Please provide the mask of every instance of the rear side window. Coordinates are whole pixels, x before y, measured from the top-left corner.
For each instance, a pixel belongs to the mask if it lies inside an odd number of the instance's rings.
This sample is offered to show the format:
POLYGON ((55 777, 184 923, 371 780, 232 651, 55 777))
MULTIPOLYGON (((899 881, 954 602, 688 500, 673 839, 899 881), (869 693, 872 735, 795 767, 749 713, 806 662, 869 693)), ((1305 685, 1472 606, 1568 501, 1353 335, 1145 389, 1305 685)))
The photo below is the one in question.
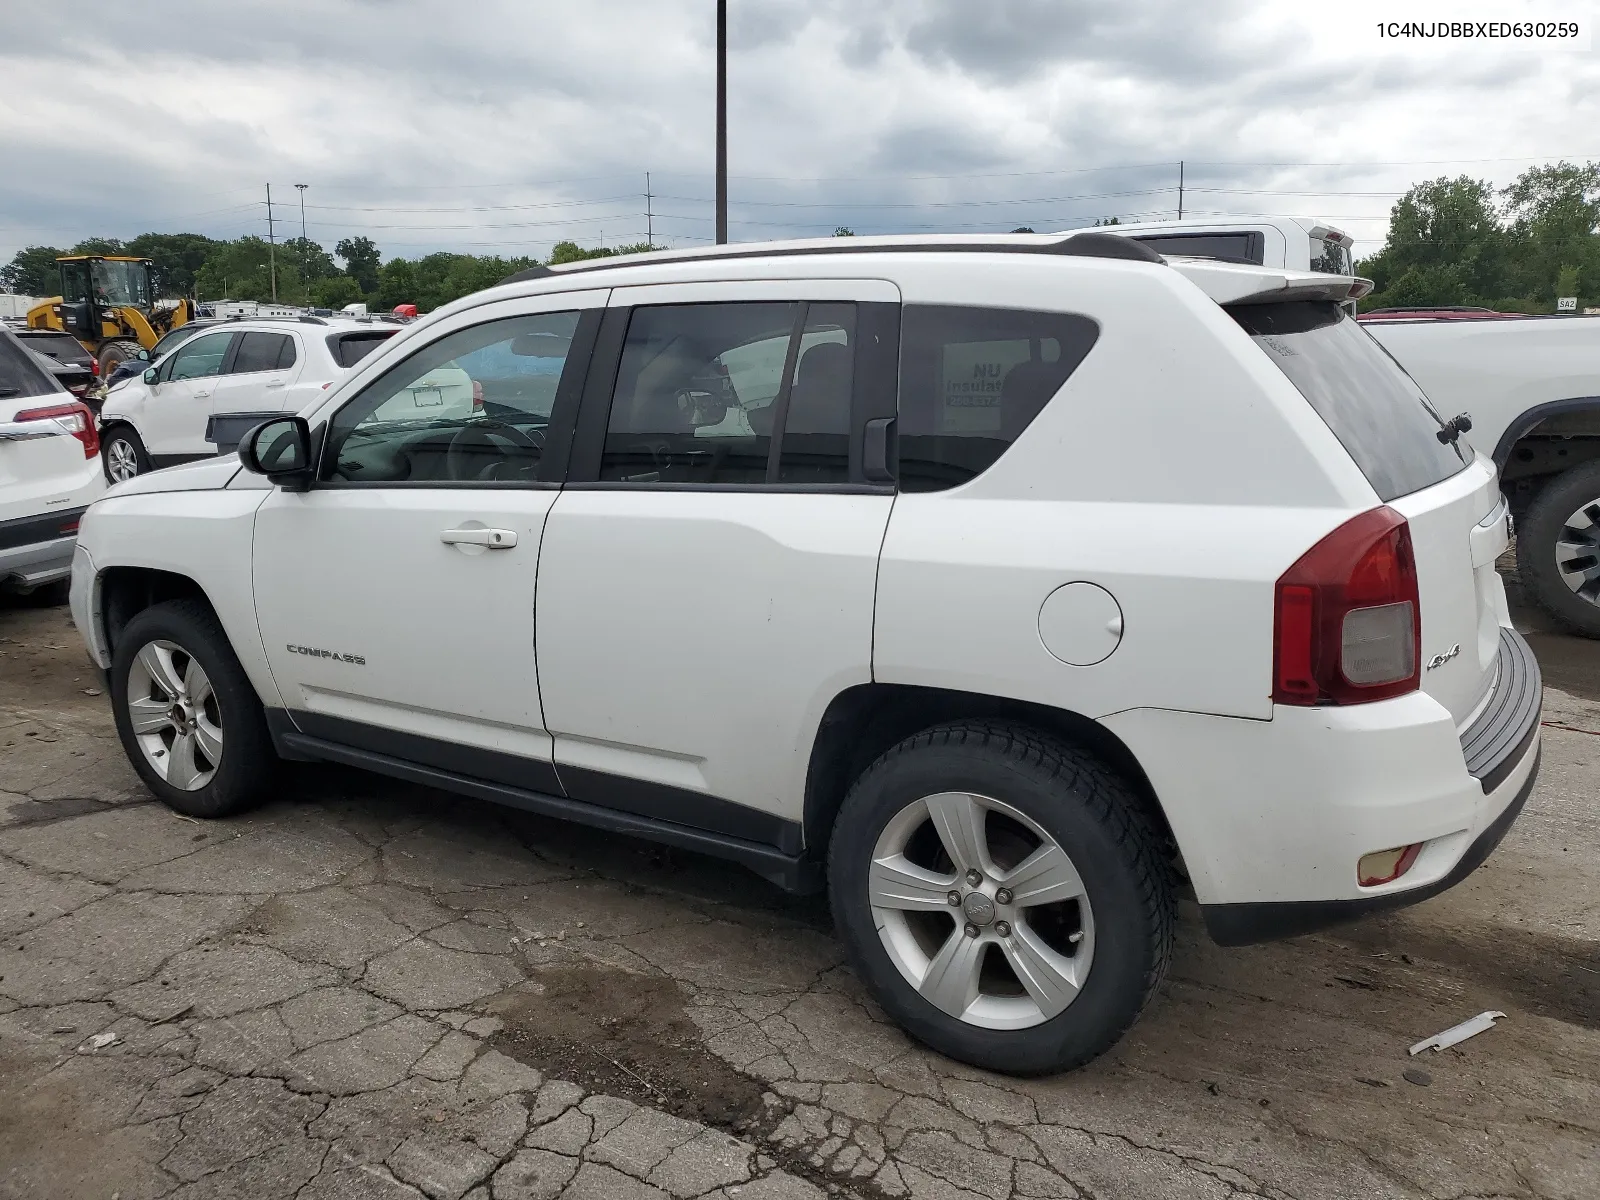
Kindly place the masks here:
POLYGON ((398 331, 388 330, 345 334, 331 335, 328 340, 331 353, 339 366, 347 368, 355 365, 398 331))
POLYGON ((0 400, 16 398, 52 395, 61 390, 53 377, 45 371, 15 337, 0 332, 0 400))
POLYGON ((1264 236, 1259 232, 1243 231, 1233 233, 1140 236, 1136 239, 1161 254, 1169 255, 1205 257, 1260 265, 1264 263, 1264 236))
POLYGON ((1099 333, 1095 321, 1080 315, 1023 310, 907 304, 903 312, 898 437, 899 478, 902 491, 937 491, 969 481, 992 465, 1033 420, 1088 353, 1099 333))
POLYGON ((1427 488, 1459 472, 1471 459, 1471 451, 1463 441, 1441 442, 1438 435, 1445 424, 1421 389, 1390 355, 1340 306, 1326 302, 1296 302, 1238 306, 1228 311, 1297 388, 1334 433, 1384 502, 1427 488))
POLYGON ((296 349, 292 337, 284 334, 257 332, 247 332, 242 335, 239 347, 236 352, 231 373, 236 374, 284 369, 293 365, 296 359, 296 349))

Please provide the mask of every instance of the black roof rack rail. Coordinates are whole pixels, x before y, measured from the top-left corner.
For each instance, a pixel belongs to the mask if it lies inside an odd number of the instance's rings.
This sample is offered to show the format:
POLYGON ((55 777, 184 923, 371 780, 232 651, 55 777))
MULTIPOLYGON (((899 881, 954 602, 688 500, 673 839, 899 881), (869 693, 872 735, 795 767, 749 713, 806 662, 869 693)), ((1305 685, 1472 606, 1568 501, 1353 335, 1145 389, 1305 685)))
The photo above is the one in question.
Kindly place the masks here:
MULTIPOLYGON (((1104 258, 1166 264, 1162 255, 1130 237, 1101 233, 1084 233, 1067 236, 1048 243, 1011 243, 978 241, 949 243, 851 244, 851 239, 837 239, 840 244, 743 248, 735 246, 661 261, 699 262, 851 253, 1004 253, 1104 258)), ((538 265, 510 275, 499 282, 503 284, 630 266, 629 255, 580 261, 558 270, 538 265)))
POLYGON ((328 322, 322 318, 311 314, 300 314, 297 319, 301 323, 320 325, 326 326, 328 322))

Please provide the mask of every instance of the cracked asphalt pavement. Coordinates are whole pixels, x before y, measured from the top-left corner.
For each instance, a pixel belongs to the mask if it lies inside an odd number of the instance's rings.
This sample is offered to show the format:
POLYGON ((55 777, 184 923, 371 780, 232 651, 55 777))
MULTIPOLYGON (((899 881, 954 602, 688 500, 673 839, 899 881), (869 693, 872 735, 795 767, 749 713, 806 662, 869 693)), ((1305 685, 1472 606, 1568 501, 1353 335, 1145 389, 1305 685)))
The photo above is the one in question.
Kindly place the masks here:
POLYGON ((794 900, 730 865, 336 768, 294 768, 276 802, 243 818, 202 824, 153 803, 122 758, 101 687, 62 606, 0 598, 0 1196, 58 1200, 470 1198, 922 1198, 1499 1197, 1595 1198, 1600 1183, 1600 647, 1535 629, 1549 687, 1543 775, 1524 815, 1493 859, 1454 891, 1406 911, 1277 945, 1222 951, 1184 911, 1172 974, 1155 1003, 1121 1046, 1076 1074, 1021 1082, 956 1065, 913 1044, 884 1018, 846 967, 821 900, 794 900), (1408 1059, 1407 1045, 1489 1008, 1508 1014, 1493 1030, 1449 1050, 1408 1059))

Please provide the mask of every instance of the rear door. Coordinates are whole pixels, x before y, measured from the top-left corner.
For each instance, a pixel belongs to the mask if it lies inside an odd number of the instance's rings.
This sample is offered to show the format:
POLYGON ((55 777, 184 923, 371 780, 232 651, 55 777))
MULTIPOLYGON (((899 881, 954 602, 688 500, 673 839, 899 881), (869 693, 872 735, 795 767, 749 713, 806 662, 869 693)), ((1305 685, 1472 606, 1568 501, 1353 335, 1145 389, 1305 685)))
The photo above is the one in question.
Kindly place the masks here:
POLYGON ((1421 614, 1421 685, 1464 725, 1493 684, 1501 624, 1509 624, 1503 588, 1494 563, 1509 541, 1506 514, 1492 465, 1445 425, 1421 389, 1359 324, 1334 303, 1304 303, 1237 305, 1229 311, 1323 418, 1384 502, 1408 520, 1417 569, 1421 614))
POLYGON ((241 332, 214 390, 212 410, 216 415, 261 414, 263 418, 284 409, 283 397, 302 369, 306 358, 296 331, 251 331, 241 332))
POLYGON ((582 407, 568 481, 552 510, 540 563, 537 629, 541 684, 559 772, 570 795, 591 802, 794 852, 799 849, 801 798, 813 734, 829 701, 843 689, 870 681, 875 576, 894 489, 865 481, 860 462, 867 415, 893 417, 899 290, 888 282, 827 280, 674 285, 614 290, 582 407))

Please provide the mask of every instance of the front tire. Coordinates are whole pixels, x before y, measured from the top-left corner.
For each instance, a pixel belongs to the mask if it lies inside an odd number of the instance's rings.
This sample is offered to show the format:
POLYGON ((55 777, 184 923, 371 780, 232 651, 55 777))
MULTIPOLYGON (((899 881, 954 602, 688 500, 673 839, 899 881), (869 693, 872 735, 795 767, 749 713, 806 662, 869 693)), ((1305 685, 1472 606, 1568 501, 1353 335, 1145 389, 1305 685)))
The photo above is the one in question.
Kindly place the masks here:
POLYGON ((1520 579, 1542 607, 1572 632, 1591 638, 1600 638, 1600 460, 1573 468, 1550 482, 1536 497, 1517 528, 1517 560, 1520 579))
POLYGON ((197 600, 178 600, 156 604, 134 615, 120 634, 113 655, 110 686, 116 729, 130 761, 149 789, 170 808, 194 817, 221 817, 244 810, 264 798, 278 764, 259 699, 210 607, 197 600))
POLYGON ((1129 786, 1091 754, 1036 731, 998 723, 965 722, 933 727, 886 752, 851 788, 830 838, 829 869, 833 915, 858 973, 880 1003, 912 1036, 951 1058, 985 1069, 1018 1075, 1047 1074, 1083 1065, 1117 1042, 1150 1000, 1168 969, 1175 911, 1170 870, 1129 786))
POLYGON ((150 471, 152 464, 139 436, 130 426, 120 424, 111 426, 102 437, 101 452, 103 471, 109 484, 115 484, 150 471))

